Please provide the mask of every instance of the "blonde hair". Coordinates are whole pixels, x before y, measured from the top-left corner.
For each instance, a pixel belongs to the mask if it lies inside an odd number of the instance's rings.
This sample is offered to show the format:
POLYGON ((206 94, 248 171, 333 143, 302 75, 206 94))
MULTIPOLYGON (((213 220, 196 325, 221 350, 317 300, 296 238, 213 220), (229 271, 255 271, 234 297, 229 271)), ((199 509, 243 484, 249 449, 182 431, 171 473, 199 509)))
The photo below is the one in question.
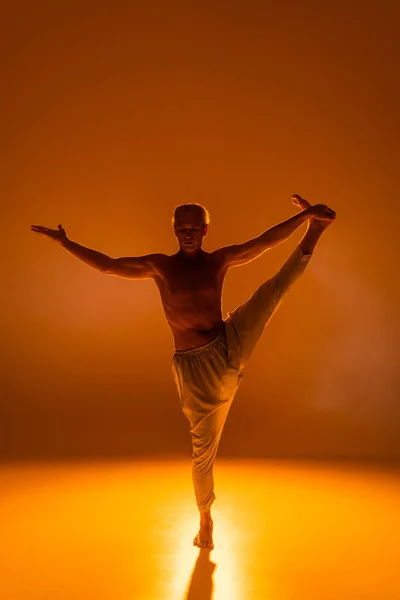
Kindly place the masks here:
POLYGON ((172 225, 174 226, 176 225, 177 215, 180 212, 184 211, 184 212, 195 209, 197 211, 201 214, 203 222, 203 226, 209 225, 210 221, 210 213, 205 207, 200 204, 196 203, 186 203, 175 207, 172 219, 172 225))

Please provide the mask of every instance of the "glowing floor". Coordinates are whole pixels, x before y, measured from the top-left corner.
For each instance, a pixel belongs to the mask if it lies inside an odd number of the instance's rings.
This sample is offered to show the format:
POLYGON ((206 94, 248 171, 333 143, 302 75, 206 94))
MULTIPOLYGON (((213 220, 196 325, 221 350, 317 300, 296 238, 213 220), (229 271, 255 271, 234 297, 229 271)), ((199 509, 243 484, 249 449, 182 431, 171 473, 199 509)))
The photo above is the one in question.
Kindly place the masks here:
POLYGON ((400 480, 395 470, 349 465, 288 462, 233 462, 218 460, 215 470, 217 500, 213 507, 215 549, 211 551, 194 548, 191 541, 198 529, 198 517, 191 485, 190 461, 136 462, 0 466, 0 597, 4 600, 278 600, 400 600, 400 480))

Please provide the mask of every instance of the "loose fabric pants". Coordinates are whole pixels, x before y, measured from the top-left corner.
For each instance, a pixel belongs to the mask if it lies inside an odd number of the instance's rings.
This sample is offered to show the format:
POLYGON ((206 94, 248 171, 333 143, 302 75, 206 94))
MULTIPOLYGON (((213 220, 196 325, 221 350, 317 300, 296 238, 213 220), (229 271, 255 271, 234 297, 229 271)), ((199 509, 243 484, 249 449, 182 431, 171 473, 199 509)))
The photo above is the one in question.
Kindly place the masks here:
POLYGON ((192 476, 197 505, 201 514, 208 511, 215 499, 214 488, 213 466, 226 418, 240 382, 244 367, 265 327, 278 307, 285 293, 304 271, 312 255, 305 255, 298 245, 278 273, 259 287, 248 300, 227 316, 224 330, 215 339, 208 343, 193 349, 175 352, 172 363, 173 372, 179 395, 183 412, 190 424, 190 432, 192 440, 192 476))

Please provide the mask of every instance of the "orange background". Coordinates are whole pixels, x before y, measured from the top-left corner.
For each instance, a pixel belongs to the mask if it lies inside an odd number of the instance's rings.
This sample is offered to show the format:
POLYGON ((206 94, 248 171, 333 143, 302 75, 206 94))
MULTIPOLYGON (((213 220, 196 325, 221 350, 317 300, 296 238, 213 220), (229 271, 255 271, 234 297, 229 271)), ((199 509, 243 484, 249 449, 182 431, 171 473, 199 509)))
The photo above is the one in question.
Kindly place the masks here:
MULTIPOLYGON (((399 47, 397 2, 382 2, 366 11, 365 2, 338 2, 329 6, 316 2, 150 2, 11 3, 2 19, 3 92, 1 96, 2 142, 2 340, 0 431, 0 455, 3 459, 190 454, 190 438, 172 377, 173 340, 153 281, 131 281, 101 274, 30 230, 31 223, 56 228, 61 222, 71 240, 114 257, 178 250, 169 219, 176 203, 201 201, 211 213, 211 227, 203 249, 245 241, 295 213, 289 196, 296 192, 314 203, 326 203, 337 211, 337 219, 320 240, 307 272, 291 291, 263 335, 246 370, 221 441, 220 456, 400 457, 399 291, 399 47)), ((229 271, 224 288, 223 314, 235 308, 279 268, 304 233, 305 227, 252 263, 229 271)))

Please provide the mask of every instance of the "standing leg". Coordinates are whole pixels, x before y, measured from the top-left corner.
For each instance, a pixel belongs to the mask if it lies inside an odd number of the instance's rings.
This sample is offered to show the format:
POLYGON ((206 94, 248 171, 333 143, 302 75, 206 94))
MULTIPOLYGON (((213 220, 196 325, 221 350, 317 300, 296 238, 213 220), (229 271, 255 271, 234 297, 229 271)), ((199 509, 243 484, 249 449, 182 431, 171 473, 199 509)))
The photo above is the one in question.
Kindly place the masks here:
POLYGON ((213 548, 213 522, 211 516, 211 507, 215 499, 214 488, 214 462, 227 416, 240 381, 238 372, 227 365, 227 347, 225 336, 221 335, 214 341, 198 349, 174 353, 173 371, 181 401, 181 407, 190 424, 190 431, 192 442, 192 478, 197 505, 200 515, 200 529, 193 541, 194 546, 213 548))
POLYGON ((216 497, 214 491, 214 463, 216 456, 223 429, 231 402, 226 405, 222 405, 199 422, 191 427, 192 445, 193 449, 192 460, 192 478, 197 505, 200 515, 200 528, 193 541, 193 545, 200 547, 206 547, 213 548, 213 522, 211 516, 211 507, 216 497))

